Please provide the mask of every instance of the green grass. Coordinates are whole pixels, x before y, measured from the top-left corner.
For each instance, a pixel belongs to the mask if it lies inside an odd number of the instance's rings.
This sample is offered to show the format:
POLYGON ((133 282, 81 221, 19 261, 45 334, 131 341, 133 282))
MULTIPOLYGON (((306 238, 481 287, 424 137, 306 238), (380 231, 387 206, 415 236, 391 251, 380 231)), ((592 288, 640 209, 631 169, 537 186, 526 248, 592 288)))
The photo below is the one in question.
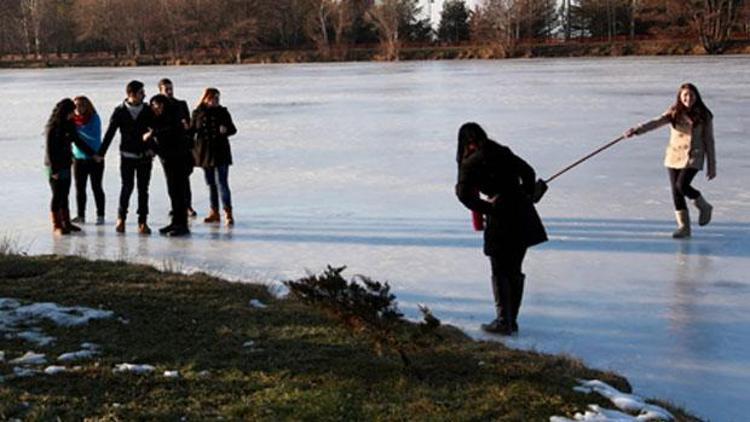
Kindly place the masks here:
MULTIPOLYGON (((262 285, 227 282, 204 274, 184 275, 160 272, 150 267, 119 262, 91 261, 73 257, 0 255, 0 297, 100 308, 114 311, 127 324, 114 319, 95 321, 86 326, 70 328, 46 326, 45 331, 59 339, 54 345, 42 348, 20 341, 0 338, 0 348, 9 360, 31 350, 52 356, 79 349, 80 342, 94 342, 104 347, 101 357, 83 363, 81 370, 52 376, 13 379, 11 365, 0 363, 0 374, 7 377, 0 385, 0 420, 15 418, 30 420, 78 419, 111 420, 155 419, 172 420, 238 419, 253 420, 476 420, 545 421, 552 415, 571 415, 591 402, 611 407, 605 400, 573 392, 576 378, 599 378, 629 392, 628 381, 614 374, 591 370, 572 359, 509 349, 498 343, 472 341, 454 329, 443 328, 442 340, 410 356, 422 375, 420 379, 405 372, 398 356, 375 354, 367 343, 351 335, 316 310, 289 300, 276 300, 262 285), (149 375, 113 374, 113 366, 125 362, 156 365, 157 372, 149 375), (253 309, 247 304, 254 297, 270 305, 264 309, 253 309), (180 370, 181 379, 167 379, 161 375, 164 370, 180 370), (255 340, 255 349, 242 348, 247 340, 255 340)), ((693 420, 678 411, 681 420, 693 420)))

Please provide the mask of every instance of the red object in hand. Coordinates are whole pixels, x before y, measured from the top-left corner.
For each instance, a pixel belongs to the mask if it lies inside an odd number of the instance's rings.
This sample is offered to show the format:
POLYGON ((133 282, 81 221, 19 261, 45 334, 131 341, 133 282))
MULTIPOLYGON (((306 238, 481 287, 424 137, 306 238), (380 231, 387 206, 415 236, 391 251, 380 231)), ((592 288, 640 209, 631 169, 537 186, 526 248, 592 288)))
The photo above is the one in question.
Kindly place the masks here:
POLYGON ((484 229, 484 219, 483 214, 480 213, 475 211, 472 211, 472 219, 473 227, 475 231, 483 231, 484 229))

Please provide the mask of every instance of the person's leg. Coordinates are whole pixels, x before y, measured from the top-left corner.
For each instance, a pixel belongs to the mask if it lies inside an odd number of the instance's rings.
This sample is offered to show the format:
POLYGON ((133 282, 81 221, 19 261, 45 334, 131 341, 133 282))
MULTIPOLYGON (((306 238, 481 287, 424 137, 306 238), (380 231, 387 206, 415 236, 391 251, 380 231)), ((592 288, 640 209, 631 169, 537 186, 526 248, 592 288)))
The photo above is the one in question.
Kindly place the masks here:
POLYGON ((198 215, 192 206, 192 193, 190 177, 192 175, 194 168, 192 155, 190 155, 185 163, 186 168, 185 187, 185 200, 187 209, 190 217, 194 217, 198 215))
POLYGON ((690 220, 684 193, 683 188, 685 177, 683 173, 684 169, 678 169, 668 168, 669 177, 675 210, 675 217, 677 225, 677 229, 673 232, 672 237, 677 239, 689 237, 691 233, 690 228, 690 220))
POLYGON ((120 167, 121 185, 118 212, 118 219, 115 230, 121 233, 124 232, 124 226, 128 211, 129 203, 135 184, 136 160, 128 158, 121 157, 120 167))
POLYGON ((69 198, 70 190, 72 182, 70 171, 68 171, 66 177, 60 178, 61 186, 61 197, 62 207, 61 211, 63 227, 72 232, 80 232, 82 228, 72 223, 70 215, 69 206, 69 198))
POLYGON ((67 234, 70 232, 65 229, 62 223, 62 201, 63 193, 61 187, 61 183, 60 179, 54 179, 50 176, 48 180, 51 191, 50 211, 53 228, 53 232, 58 235, 67 234))
POLYGON ((92 189, 94 195, 97 212, 97 224, 103 224, 103 221, 105 213, 105 195, 102 184, 105 165, 103 161, 99 163, 92 162, 91 166, 92 168, 90 176, 92 189))
POLYGON ((484 324, 480 327, 486 331, 506 335, 512 334, 511 324, 512 318, 511 285, 510 278, 513 264, 509 260, 507 254, 499 254, 494 256, 490 256, 490 260, 492 272, 492 285, 496 315, 496 319, 488 324, 484 324))
POLYGON ((225 220, 227 225, 230 226, 234 225, 233 206, 232 208, 231 192, 229 187, 228 178, 229 166, 227 165, 217 167, 219 188, 220 188, 222 202, 225 213, 225 220))
POLYGON ((697 174, 699 170, 691 168, 683 169, 677 182, 680 189, 687 198, 691 199, 694 205, 699 211, 699 225, 702 226, 707 225, 711 219, 713 206, 707 201, 706 201, 701 192, 692 187, 691 183, 697 174))
POLYGON ((219 206, 218 189, 216 179, 216 167, 205 167, 204 172, 205 180, 209 190, 210 210, 208 216, 204 220, 204 222, 209 223, 219 222, 220 220, 218 210, 219 206))
POLYGON ((76 193, 77 215, 73 221, 83 223, 85 220, 85 214, 87 197, 86 192, 86 187, 89 170, 87 163, 87 160, 83 160, 75 159, 73 165, 73 176, 75 184, 76 193))
POLYGON ((512 265, 512 272, 510 277, 511 289, 511 323, 513 331, 518 331, 518 327, 517 320, 522 302, 525 282, 525 275, 522 271, 522 265, 527 251, 527 247, 521 247, 511 255, 512 265))
POLYGON ((173 213, 171 219, 170 230, 163 231, 165 234, 172 229, 179 228, 187 228, 187 212, 184 199, 185 191, 184 187, 185 183, 184 179, 186 175, 183 163, 172 161, 163 162, 167 184, 167 188, 173 213))
POLYGON ((150 229, 147 224, 147 222, 149 211, 149 188, 153 162, 151 158, 138 160, 137 165, 136 172, 138 195, 138 214, 139 232, 142 234, 150 234, 150 229))

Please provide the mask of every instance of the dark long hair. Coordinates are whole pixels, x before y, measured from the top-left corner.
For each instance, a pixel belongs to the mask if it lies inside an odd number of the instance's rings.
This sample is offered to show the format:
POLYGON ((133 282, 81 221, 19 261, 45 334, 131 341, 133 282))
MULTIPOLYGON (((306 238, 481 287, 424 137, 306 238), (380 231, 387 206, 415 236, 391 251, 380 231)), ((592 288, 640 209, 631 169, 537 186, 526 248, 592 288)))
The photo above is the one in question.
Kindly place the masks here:
POLYGON ((684 83, 679 88, 676 95, 676 101, 673 107, 673 111, 671 117, 672 124, 673 126, 685 117, 689 118, 694 124, 707 121, 714 116, 705 104, 696 86, 691 83, 684 83), (689 89, 693 94, 697 100, 689 110, 684 106, 680 98, 681 92, 686 89, 689 89))
POLYGON ((75 111, 75 102, 69 98, 64 98, 55 105, 46 125, 46 134, 48 135, 53 131, 67 124, 72 124, 68 119, 69 114, 75 111))
POLYGON ((487 143, 488 139, 486 132, 483 130, 479 124, 472 122, 466 122, 460 128, 458 134, 458 145, 456 159, 459 166, 467 154, 467 146, 472 143, 476 144, 480 149, 487 143))

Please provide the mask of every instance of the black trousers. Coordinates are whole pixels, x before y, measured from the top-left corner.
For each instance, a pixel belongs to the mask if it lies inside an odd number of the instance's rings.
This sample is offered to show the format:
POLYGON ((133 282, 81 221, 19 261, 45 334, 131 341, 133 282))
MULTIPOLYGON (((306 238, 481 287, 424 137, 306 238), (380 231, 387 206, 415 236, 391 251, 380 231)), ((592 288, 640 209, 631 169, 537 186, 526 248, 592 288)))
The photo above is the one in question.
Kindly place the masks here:
POLYGON ((492 271, 492 281, 493 293, 495 297, 495 304, 498 318, 507 323, 515 323, 519 312, 523 294, 525 276, 522 271, 522 265, 527 249, 524 245, 509 248, 501 254, 490 256, 490 260, 492 271))
POLYGON ((172 214, 171 219, 171 225, 179 227, 187 227, 187 198, 185 186, 189 185, 187 164, 184 160, 176 159, 170 160, 162 160, 162 165, 164 170, 167 186, 168 194, 170 198, 172 214))
POLYGON ((97 216, 104 216, 105 212, 105 196, 102 185, 104 170, 104 162, 98 163, 93 160, 82 160, 76 159, 73 166, 74 172, 73 171, 76 189, 77 215, 80 217, 84 217, 86 213, 86 204, 87 200, 86 187, 88 179, 90 178, 97 212, 97 216))
POLYGON ((119 201, 118 218, 125 219, 127 215, 130 198, 137 181, 138 197, 138 206, 137 213, 139 217, 139 223, 145 223, 148 215, 149 187, 153 164, 151 158, 144 158, 138 159, 121 157, 120 169, 121 177, 121 189, 119 201))
POLYGON ((58 179, 54 179, 51 177, 48 178, 52 194, 50 209, 51 212, 56 213, 69 208, 68 198, 71 185, 71 180, 69 172, 65 175, 61 174, 58 179))
POLYGON ((185 164, 186 168, 187 176, 185 180, 186 184, 185 185, 185 199, 187 207, 192 208, 192 191, 190 181, 190 177, 194 170, 194 161, 192 155, 192 151, 185 164))
POLYGON ((687 209, 686 197, 690 199, 696 199, 701 196, 700 192, 691 186, 691 182, 697 174, 699 170, 691 168, 676 169, 668 168, 668 171, 671 187, 674 205, 676 210, 678 211, 687 209))

